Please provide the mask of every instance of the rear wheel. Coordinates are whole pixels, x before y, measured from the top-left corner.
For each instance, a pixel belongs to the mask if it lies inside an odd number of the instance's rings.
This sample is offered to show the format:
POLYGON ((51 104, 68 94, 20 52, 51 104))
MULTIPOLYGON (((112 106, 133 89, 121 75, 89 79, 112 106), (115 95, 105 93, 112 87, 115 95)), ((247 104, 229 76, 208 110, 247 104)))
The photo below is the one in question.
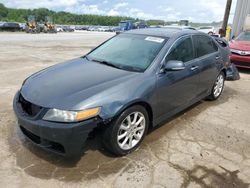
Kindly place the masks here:
POLYGON ((211 93, 208 97, 209 100, 215 100, 219 98, 222 93, 224 88, 225 76, 223 72, 221 72, 217 77, 217 78, 211 91, 211 93))
POLYGON ((107 149, 116 155, 120 156, 125 155, 135 150, 140 144, 144 138, 147 132, 149 124, 149 120, 147 111, 141 106, 134 106, 125 110, 105 131, 103 135, 103 143, 106 148, 107 149))

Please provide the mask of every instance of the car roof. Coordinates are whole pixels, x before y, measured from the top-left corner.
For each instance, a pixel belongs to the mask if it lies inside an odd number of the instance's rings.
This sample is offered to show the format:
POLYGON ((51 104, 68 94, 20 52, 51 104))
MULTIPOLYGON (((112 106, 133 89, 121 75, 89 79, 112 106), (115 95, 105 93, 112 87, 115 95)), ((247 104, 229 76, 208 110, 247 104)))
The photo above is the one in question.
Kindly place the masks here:
POLYGON ((145 29, 139 29, 131 30, 124 33, 131 34, 149 35, 150 35, 154 36, 170 38, 174 36, 180 36, 186 34, 188 34, 201 33, 195 30, 190 29, 174 28, 147 28, 145 29))
POLYGON ((167 25, 162 27, 163 28, 170 28, 183 29, 181 30, 186 29, 191 29, 196 30, 194 27, 190 26, 180 26, 176 25, 178 26, 172 25, 167 25))

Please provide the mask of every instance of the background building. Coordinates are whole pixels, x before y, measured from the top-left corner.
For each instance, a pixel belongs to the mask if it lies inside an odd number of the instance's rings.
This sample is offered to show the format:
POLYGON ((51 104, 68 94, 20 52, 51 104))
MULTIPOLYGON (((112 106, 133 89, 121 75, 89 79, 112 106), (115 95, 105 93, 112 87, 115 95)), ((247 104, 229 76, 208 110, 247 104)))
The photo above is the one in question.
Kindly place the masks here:
POLYGON ((236 36, 242 31, 243 31, 244 24, 246 19, 247 15, 250 14, 250 0, 237 0, 237 2, 234 16, 233 25, 233 29, 232 27, 233 33, 233 35, 236 36))

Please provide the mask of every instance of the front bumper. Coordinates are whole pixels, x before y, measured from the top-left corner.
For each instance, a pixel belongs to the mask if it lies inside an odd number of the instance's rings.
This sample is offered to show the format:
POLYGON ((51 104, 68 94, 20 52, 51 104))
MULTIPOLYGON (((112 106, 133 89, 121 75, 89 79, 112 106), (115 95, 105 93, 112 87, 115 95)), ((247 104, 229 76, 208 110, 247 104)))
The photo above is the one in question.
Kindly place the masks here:
POLYGON ((250 56, 243 56, 235 54, 232 53, 230 57, 231 63, 234 63, 237 67, 246 68, 250 68, 250 56))
POLYGON ((13 104, 13 108, 15 113, 21 130, 26 137, 34 143, 39 146, 45 149, 64 156, 69 157, 80 156, 83 150, 83 146, 90 132, 101 122, 99 118, 93 118, 82 122, 72 123, 63 123, 53 122, 42 120, 43 115, 45 114, 48 109, 42 109, 36 116, 32 117, 25 113, 19 101, 20 94, 18 91, 14 99, 13 104))

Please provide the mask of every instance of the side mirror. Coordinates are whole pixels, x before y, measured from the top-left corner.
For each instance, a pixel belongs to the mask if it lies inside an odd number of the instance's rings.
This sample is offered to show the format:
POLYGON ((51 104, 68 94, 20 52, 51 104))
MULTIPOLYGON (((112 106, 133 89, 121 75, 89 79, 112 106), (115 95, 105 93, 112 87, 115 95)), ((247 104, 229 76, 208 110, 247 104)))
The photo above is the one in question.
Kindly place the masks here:
POLYGON ((184 70, 185 68, 185 64, 181 61, 174 60, 170 60, 170 61, 164 63, 163 67, 162 67, 164 71, 177 71, 184 70))

